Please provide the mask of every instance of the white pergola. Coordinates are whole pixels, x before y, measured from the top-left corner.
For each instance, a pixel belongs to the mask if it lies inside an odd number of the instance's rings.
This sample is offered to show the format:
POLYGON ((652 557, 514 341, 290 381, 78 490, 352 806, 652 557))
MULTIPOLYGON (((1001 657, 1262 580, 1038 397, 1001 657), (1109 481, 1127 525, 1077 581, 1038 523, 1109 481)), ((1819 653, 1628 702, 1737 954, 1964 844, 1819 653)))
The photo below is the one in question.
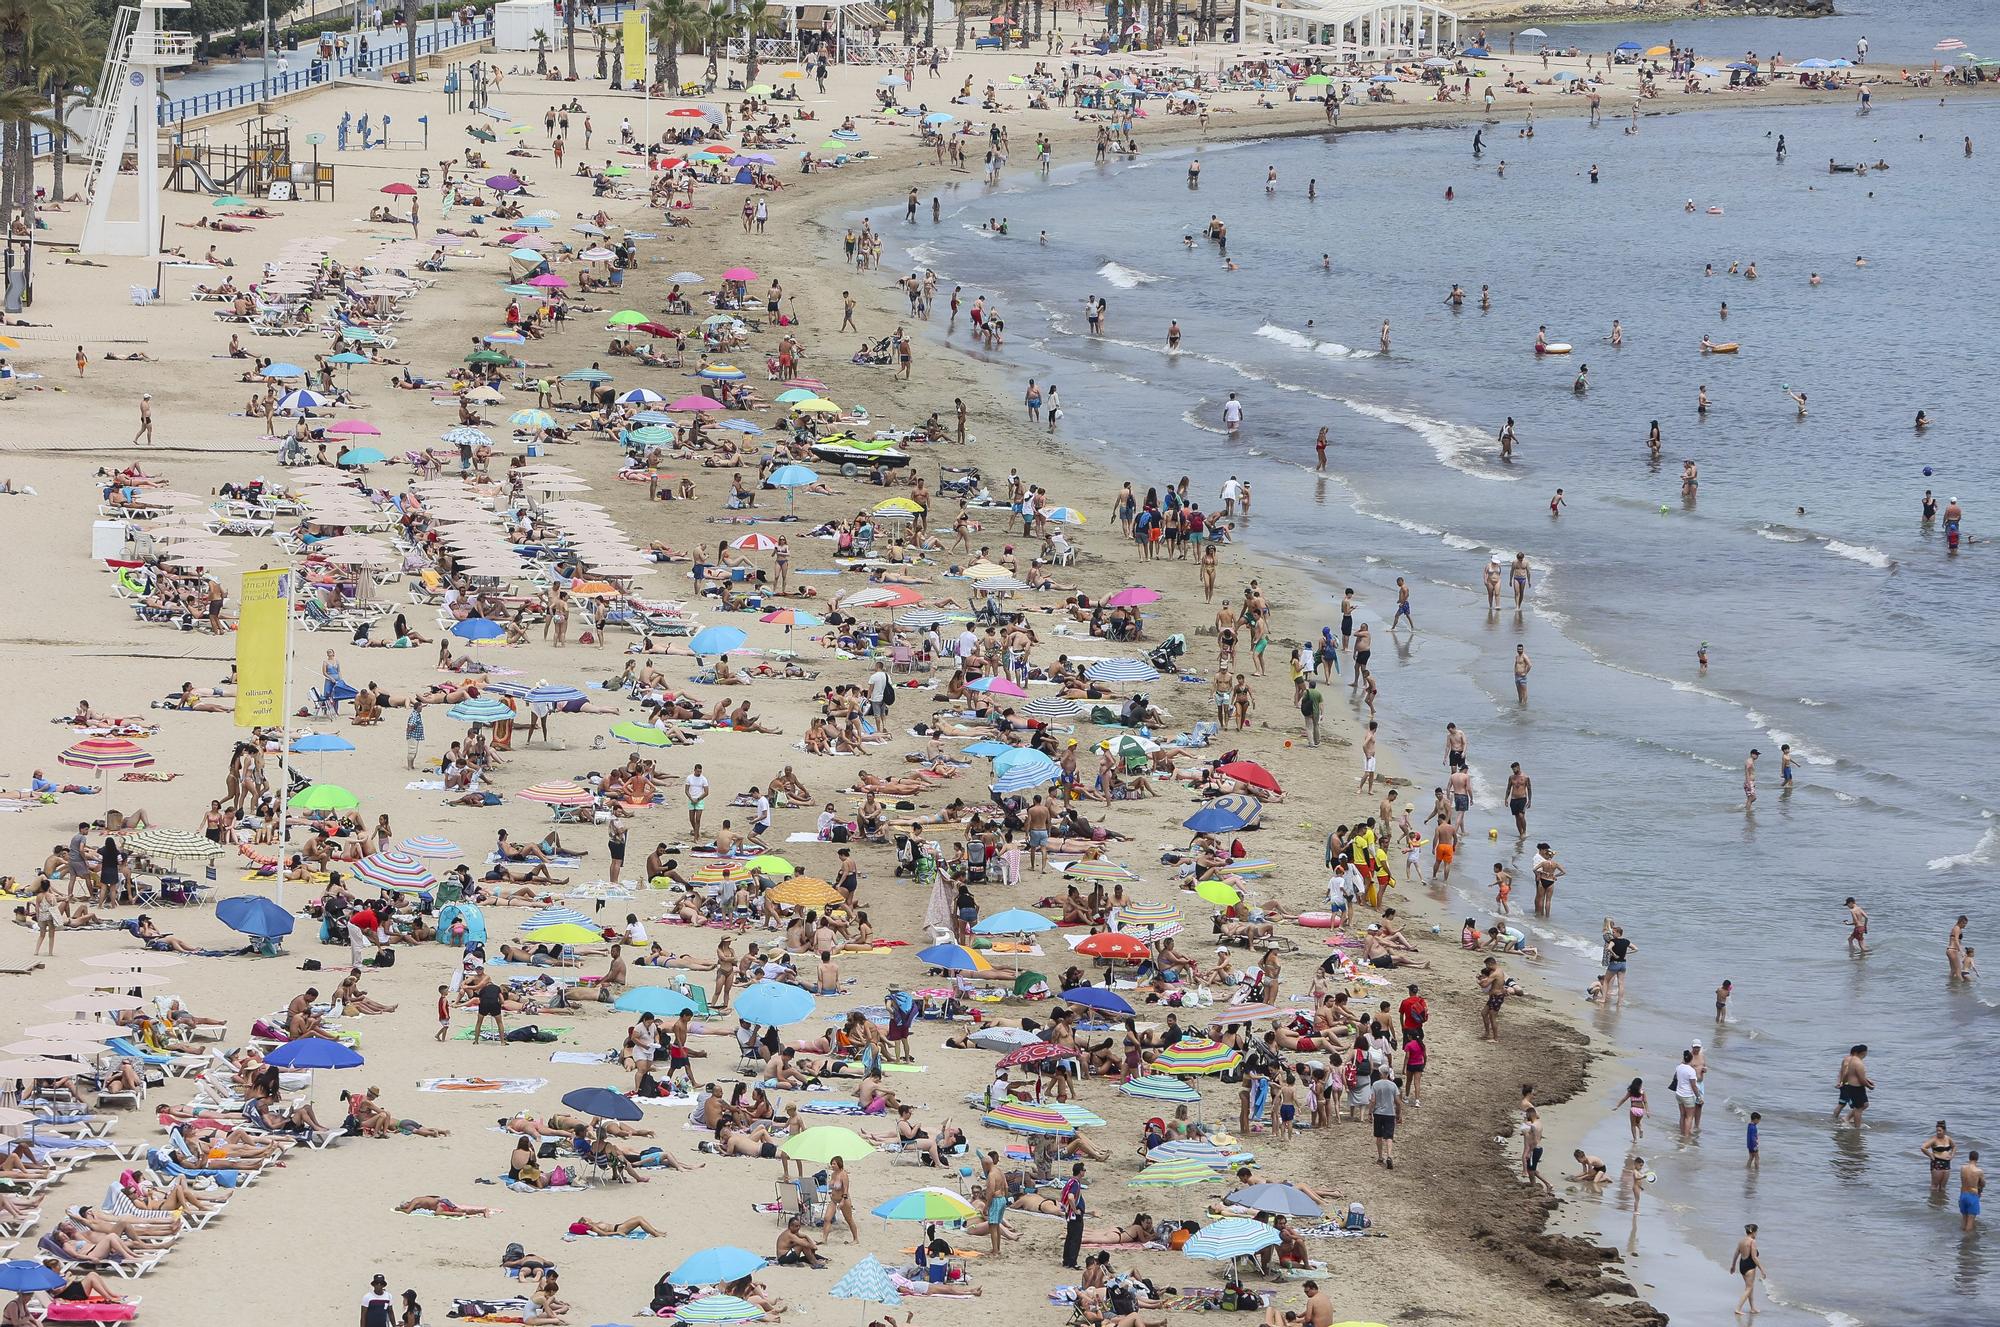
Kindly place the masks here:
POLYGON ((1458 14, 1428 0, 1275 0, 1271 3, 1243 0, 1239 42, 1250 43, 1294 40, 1367 59, 1385 58, 1401 54, 1428 55, 1458 49, 1458 14))

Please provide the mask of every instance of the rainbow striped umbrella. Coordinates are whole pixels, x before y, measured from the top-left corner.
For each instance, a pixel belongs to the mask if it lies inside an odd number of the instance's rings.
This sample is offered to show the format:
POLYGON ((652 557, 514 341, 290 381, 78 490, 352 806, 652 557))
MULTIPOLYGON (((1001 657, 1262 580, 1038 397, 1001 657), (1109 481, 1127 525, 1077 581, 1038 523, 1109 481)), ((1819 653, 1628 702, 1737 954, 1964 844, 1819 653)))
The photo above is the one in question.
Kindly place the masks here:
POLYGON ((1217 1178, 1216 1171, 1198 1161, 1183 1159, 1153 1163, 1128 1182, 1131 1187, 1176 1187, 1201 1183, 1214 1183, 1217 1178))
POLYGON ((1241 1064, 1241 1054, 1231 1047, 1206 1037, 1185 1038, 1158 1054, 1154 1067, 1161 1073, 1179 1075, 1204 1075, 1224 1072, 1241 1064))
POLYGON ((592 805, 595 799, 589 791, 574 783, 559 781, 534 785, 515 794, 518 798, 555 806, 582 807, 592 805))
POLYGON ((1123 881, 1139 879, 1137 874, 1121 864, 1103 860, 1086 861, 1080 860, 1069 863, 1062 868, 1062 874, 1075 879, 1123 881))
POLYGON ((352 864, 351 872, 356 880, 385 890, 409 892, 421 892, 435 887, 438 883, 427 867, 415 856, 399 851, 389 850, 368 855, 352 864))
POLYGON ((900 1195, 872 1209, 872 1214, 888 1220, 964 1222, 977 1214, 977 1210, 957 1192, 939 1187, 926 1187, 900 1195))
POLYGON ((1170 903, 1141 903, 1133 902, 1114 910, 1113 923, 1116 929, 1150 942, 1179 934, 1183 928, 1183 916, 1178 906, 1170 903))
POLYGON ((444 859, 455 858, 463 855, 462 849, 450 840, 438 835, 420 835, 407 838, 401 843, 401 850, 414 857, 444 859))
POLYGON ((1102 1127, 1107 1123, 1102 1117, 1083 1107, 1064 1102, 1046 1103, 1045 1108, 1058 1112, 1072 1125, 1079 1129, 1086 1127, 1102 1127))
POLYGON ((1253 1159, 1253 1154, 1241 1151, 1231 1152, 1205 1139, 1183 1139, 1170 1141, 1150 1149, 1146 1154, 1148 1159, 1156 1162, 1177 1161, 1195 1161, 1214 1170, 1221 1170, 1253 1159))
POLYGON ((1129 1080, 1119 1085, 1118 1090, 1120 1094, 1137 1098, 1189 1104, 1198 1103, 1201 1099, 1198 1090, 1178 1078, 1156 1074, 1129 1080))
POLYGON ((1210 1026, 1221 1026, 1287 1017, 1294 1011, 1263 1003, 1244 1003, 1214 1008, 1208 1021, 1210 1026))
POLYGON ((695 881, 705 883, 735 883, 755 874, 746 862, 732 861, 710 862, 697 869, 690 878, 695 881))
POLYGON ((1051 1108, 1010 1101, 985 1113, 981 1121, 987 1125, 1029 1134, 1070 1136, 1077 1132, 1076 1126, 1071 1123, 1059 1112, 1051 1108))
POLYGON ((1273 859, 1243 859, 1229 863, 1221 873, 1225 875, 1248 876, 1260 876, 1268 874, 1275 870, 1277 865, 1273 859))
POLYGON ((520 923, 519 929, 525 932, 558 925, 590 926, 591 918, 577 909, 561 906, 548 906, 535 911, 520 923))
POLYGON ((56 759, 64 766, 92 769, 125 768, 140 768, 153 765, 156 761, 152 754, 128 739, 120 737, 85 739, 62 751, 56 759))

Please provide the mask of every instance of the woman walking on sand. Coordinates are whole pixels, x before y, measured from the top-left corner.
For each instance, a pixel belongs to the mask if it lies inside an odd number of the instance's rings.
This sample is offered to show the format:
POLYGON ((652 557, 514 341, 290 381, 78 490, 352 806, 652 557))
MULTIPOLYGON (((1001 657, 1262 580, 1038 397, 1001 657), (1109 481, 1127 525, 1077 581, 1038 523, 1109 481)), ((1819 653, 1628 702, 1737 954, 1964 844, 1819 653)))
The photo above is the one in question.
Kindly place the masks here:
POLYGON ((1647 1112, 1647 1105, 1642 1079, 1634 1077, 1623 1095, 1613 1108, 1614 1114, 1619 1108, 1629 1107, 1630 1136, 1635 1141, 1643 1139, 1643 1122, 1647 1112))

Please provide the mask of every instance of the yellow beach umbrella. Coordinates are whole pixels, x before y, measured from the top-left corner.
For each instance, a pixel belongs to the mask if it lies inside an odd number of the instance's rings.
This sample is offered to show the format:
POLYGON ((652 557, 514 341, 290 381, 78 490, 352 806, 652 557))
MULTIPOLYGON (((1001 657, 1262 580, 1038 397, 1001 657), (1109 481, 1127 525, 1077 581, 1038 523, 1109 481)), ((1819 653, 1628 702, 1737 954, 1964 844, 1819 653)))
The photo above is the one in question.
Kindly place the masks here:
POLYGON ((774 902, 784 906, 801 907, 823 907, 839 901, 844 897, 826 881, 812 877, 800 876, 774 887, 767 896, 774 902))
POLYGON ((1197 895, 1205 900, 1222 907, 1229 907, 1241 902, 1241 895, 1237 890, 1224 881, 1211 879, 1198 882, 1195 891, 1197 895))
POLYGON ((794 413, 825 414, 837 414, 841 408, 835 403, 822 397, 795 403, 791 408, 794 413))
POLYGON ((574 923, 558 923, 529 932, 524 938, 532 943, 575 945, 601 943, 604 937, 598 932, 574 923))
POLYGON ((893 497, 876 504, 873 510, 878 512, 897 511, 915 514, 924 509, 912 499, 905 497, 893 497))
POLYGON ((1656 45, 1644 51, 1644 56, 1650 58, 1669 54, 1670 48, 1665 45, 1656 45))

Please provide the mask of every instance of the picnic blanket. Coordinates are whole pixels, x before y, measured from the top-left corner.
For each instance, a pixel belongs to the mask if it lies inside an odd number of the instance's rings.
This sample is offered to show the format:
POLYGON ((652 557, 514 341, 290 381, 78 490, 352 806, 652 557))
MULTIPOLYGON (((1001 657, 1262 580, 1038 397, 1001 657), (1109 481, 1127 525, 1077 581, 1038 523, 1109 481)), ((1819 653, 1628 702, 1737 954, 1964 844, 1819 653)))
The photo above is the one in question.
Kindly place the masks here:
POLYGON ((417 1090, 425 1092, 531 1094, 547 1086, 548 1080, 544 1078, 439 1077, 420 1080, 417 1090))

